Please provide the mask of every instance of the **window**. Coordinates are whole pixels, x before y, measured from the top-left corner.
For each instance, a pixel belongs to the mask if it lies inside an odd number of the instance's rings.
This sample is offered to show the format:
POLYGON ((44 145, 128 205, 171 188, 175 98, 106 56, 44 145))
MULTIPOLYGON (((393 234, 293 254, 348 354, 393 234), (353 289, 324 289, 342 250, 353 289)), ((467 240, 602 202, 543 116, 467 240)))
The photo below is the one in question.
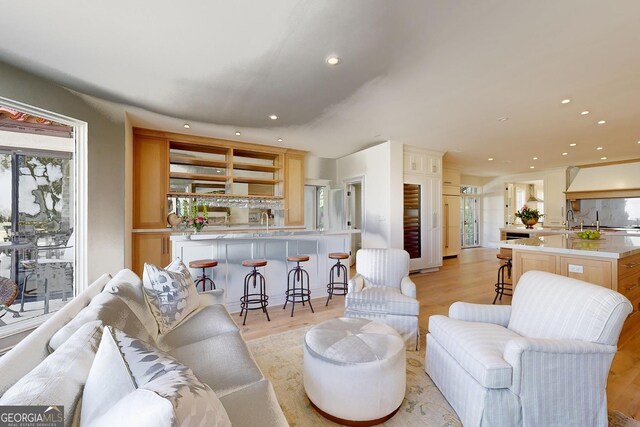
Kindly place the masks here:
MULTIPOLYGON (((0 146, 0 222, 2 226, 0 233, 0 285, 3 295, 9 295, 8 299, 2 302, 7 307, 0 310, 0 327, 47 314, 60 308, 74 295, 75 239, 73 231, 75 198, 74 185, 73 158, 70 153, 25 150, 0 146)), ((5 132, 0 132, 0 143, 6 137, 5 132)))

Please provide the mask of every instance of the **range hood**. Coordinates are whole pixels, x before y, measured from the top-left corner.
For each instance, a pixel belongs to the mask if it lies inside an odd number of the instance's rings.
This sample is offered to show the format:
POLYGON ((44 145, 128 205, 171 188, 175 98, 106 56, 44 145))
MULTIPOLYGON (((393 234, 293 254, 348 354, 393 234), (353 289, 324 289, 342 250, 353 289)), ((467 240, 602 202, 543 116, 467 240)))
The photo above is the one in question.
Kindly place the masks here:
POLYGON ((532 184, 530 184, 529 187, 529 197, 527 200, 528 203, 537 202, 543 202, 543 200, 537 197, 536 196, 535 186, 532 184))
POLYGON ((636 161, 634 162, 604 165, 600 166, 594 166, 580 167, 566 192, 566 199, 571 200, 588 199, 619 198, 640 197, 640 162, 636 161))

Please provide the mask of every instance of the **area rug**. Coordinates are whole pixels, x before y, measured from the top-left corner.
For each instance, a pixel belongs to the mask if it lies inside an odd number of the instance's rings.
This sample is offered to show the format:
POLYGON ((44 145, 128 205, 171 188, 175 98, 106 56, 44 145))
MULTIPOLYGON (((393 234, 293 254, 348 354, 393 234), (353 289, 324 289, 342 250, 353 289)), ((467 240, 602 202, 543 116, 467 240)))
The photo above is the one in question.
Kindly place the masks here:
MULTIPOLYGON (((336 424, 320 416, 311 406, 306 396, 303 385, 303 338, 310 326, 249 341, 248 345, 263 373, 273 384, 278 400, 289 423, 293 427, 322 426, 336 426, 336 424)), ((424 370, 424 337, 419 352, 406 352, 407 360, 407 392, 400 409, 392 419, 382 424, 384 426, 427 426, 442 427, 463 426, 456 414, 424 370)), ((640 423, 616 411, 609 411, 609 427, 639 427, 640 423)))

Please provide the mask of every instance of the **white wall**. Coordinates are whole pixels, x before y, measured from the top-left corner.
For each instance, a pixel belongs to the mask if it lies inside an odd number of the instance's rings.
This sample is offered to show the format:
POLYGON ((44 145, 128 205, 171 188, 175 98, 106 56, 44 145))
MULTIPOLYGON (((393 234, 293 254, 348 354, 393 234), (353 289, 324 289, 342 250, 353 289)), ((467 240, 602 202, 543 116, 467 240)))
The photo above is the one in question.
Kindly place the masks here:
POLYGON ((332 159, 319 157, 308 153, 305 157, 305 181, 327 180, 330 181, 332 185, 336 182, 336 160, 332 159))
POLYGON ((88 122, 88 207, 89 217, 87 243, 88 277, 91 282, 104 273, 115 273, 124 267, 124 148, 125 134, 124 117, 119 121, 114 121, 74 94, 50 81, 0 62, 0 96, 80 120, 88 122))
POLYGON ((402 247, 402 217, 403 147, 401 143, 388 141, 378 145, 344 157, 337 160, 337 180, 340 185, 347 180, 359 177, 363 177, 365 223, 362 235, 362 248, 383 247, 402 247))

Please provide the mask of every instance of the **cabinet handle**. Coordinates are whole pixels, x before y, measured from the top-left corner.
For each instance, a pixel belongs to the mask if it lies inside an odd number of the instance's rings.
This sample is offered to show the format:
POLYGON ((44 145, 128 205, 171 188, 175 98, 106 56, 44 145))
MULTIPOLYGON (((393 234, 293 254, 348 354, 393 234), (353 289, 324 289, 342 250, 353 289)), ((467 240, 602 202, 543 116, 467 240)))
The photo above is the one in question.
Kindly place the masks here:
POLYGON ((445 204, 446 213, 445 216, 446 226, 445 243, 445 247, 448 248, 449 246, 449 203, 445 204))
POLYGON ((626 268, 634 268, 640 264, 636 262, 631 262, 621 265, 626 268))

